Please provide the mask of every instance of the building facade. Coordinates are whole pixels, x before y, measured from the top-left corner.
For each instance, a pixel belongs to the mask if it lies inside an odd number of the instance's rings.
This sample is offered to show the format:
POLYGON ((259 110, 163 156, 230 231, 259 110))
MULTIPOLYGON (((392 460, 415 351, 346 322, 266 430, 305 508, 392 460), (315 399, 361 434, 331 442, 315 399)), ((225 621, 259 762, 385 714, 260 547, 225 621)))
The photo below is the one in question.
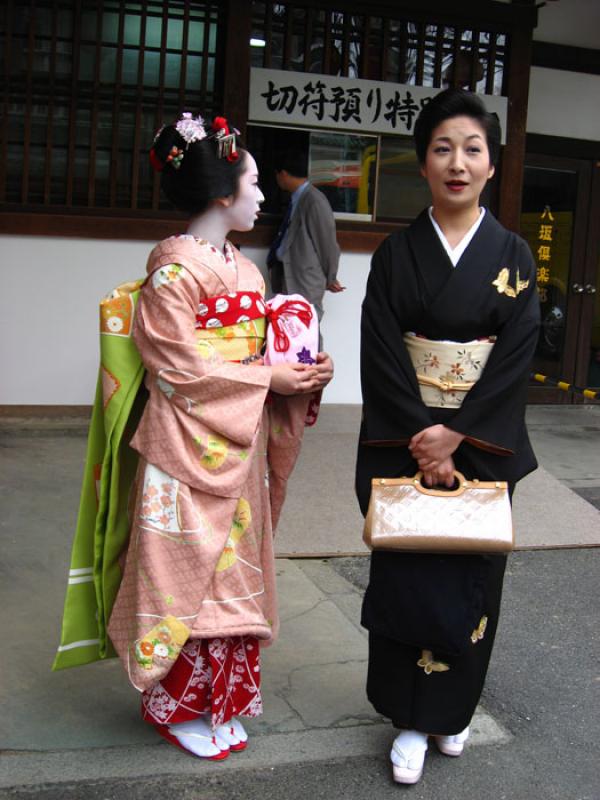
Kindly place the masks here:
MULTIPOLYGON (((284 202, 273 180, 272 151, 301 142, 310 152, 311 179, 327 194, 336 214, 342 256, 340 276, 348 291, 327 301, 323 336, 339 368, 326 401, 358 404, 358 322, 371 251, 395 227, 408 224, 428 201, 411 142, 412 125, 423 101, 444 86, 455 85, 480 93, 501 119, 505 133, 500 166, 484 200, 504 224, 526 236, 536 257, 543 322, 534 371, 581 386, 600 386, 599 214, 600 210, 600 54, 592 34, 600 28, 600 11, 594 0, 553 0, 538 10, 533 2, 382 2, 367 5, 352 0, 242 1, 148 0, 132 3, 122 0, 12 0, 4 5, 5 83, 0 135, 3 145, 0 166, 0 241, 3 277, 1 359, 8 379, 1 384, 0 407, 86 406, 92 397, 97 363, 96 320, 98 299, 117 283, 143 275, 146 255, 156 240, 185 228, 185 221, 165 206, 146 154, 158 125, 186 110, 225 114, 241 131, 258 161, 267 198, 258 226, 235 240, 262 269, 284 202)), ((532 384, 532 402, 581 402, 579 396, 532 384)))

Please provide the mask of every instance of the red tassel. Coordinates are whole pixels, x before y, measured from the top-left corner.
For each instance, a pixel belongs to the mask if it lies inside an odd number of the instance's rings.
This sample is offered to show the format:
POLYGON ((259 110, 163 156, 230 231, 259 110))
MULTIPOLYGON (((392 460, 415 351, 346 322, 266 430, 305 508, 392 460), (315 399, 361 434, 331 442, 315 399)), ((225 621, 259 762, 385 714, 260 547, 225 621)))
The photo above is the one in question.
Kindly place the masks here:
POLYGON ((152 168, 157 172, 162 172, 164 168, 164 163, 160 160, 155 151, 153 147, 149 153, 149 157, 152 168))
POLYGON ((282 315, 295 316, 308 328, 312 317, 312 311, 308 303, 303 301, 287 300, 282 303, 276 310, 268 305, 266 315, 273 328, 275 336, 274 341, 274 347, 277 352, 285 352, 289 349, 290 341, 279 319, 282 315))

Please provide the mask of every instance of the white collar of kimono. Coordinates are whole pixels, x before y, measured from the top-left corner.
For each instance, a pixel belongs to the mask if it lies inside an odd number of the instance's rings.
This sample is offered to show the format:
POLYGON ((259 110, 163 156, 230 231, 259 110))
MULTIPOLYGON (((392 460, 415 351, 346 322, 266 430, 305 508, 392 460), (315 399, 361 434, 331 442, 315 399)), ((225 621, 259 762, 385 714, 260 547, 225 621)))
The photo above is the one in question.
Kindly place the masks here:
POLYGON ((429 207, 428 211, 431 222, 453 266, 455 267, 478 229, 485 215, 485 208, 480 207, 480 213, 477 220, 454 249, 449 244, 444 234, 433 216, 433 207, 429 207))

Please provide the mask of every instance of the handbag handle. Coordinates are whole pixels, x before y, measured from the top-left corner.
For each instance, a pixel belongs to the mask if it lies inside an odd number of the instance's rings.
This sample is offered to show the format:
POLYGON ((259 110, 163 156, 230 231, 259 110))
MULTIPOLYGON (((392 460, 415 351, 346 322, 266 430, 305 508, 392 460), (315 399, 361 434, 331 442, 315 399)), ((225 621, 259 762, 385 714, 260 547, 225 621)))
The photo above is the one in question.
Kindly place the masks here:
POLYGON ((390 485, 388 486, 410 485, 423 494, 431 496, 444 497, 460 496, 468 489, 499 489, 508 490, 508 483, 505 481, 482 481, 475 478, 471 480, 468 479, 460 472, 454 469, 453 474, 459 483, 458 488, 445 490, 426 488, 422 483, 423 472, 419 471, 412 477, 390 478, 372 478, 372 487, 390 485))
POLYGON ((443 497, 456 496, 462 495, 469 486, 469 482, 461 472, 454 470, 453 473, 454 477, 458 480, 458 488, 445 490, 435 489, 425 487, 422 483, 423 471, 418 471, 415 475, 413 479, 416 488, 422 493, 431 496, 439 496, 443 497))

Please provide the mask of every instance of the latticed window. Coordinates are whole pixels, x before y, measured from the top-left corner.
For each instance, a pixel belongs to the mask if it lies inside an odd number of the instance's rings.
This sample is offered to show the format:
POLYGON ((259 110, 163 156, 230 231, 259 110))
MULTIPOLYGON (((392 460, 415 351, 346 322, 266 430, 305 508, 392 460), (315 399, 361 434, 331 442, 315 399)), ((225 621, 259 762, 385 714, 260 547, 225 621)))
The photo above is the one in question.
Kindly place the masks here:
POLYGON ((253 66, 327 74, 426 86, 460 85, 481 93, 501 95, 506 51, 506 34, 499 30, 483 30, 415 21, 398 13, 383 16, 315 8, 293 3, 253 2, 253 39, 257 44, 264 41, 264 47, 254 46, 252 60, 253 66))
POLYGON ((155 211, 160 207, 158 181, 151 175, 147 154, 154 133, 161 121, 174 119, 183 109, 213 111, 219 107, 222 88, 217 79, 221 45, 222 3, 185 0, 125 2, 117 0, 7 0, 1 13, 5 73, 1 136, 3 158, 0 170, 0 200, 7 211, 18 206, 27 210, 90 209, 123 209, 155 211))
MULTIPOLYGON (((507 33, 498 26, 461 27, 456 24, 423 21, 413 12, 399 10, 389 3, 390 13, 370 13, 366 4, 363 13, 358 13, 359 3, 340 3, 345 9, 318 8, 304 0, 285 2, 254 1, 252 5, 251 66, 427 87, 459 86, 483 94, 504 94, 505 63, 507 52, 507 33)), ((327 138, 320 132, 306 130, 304 134, 311 164, 310 178, 329 198, 338 218, 392 221, 413 218, 429 201, 429 192, 421 176, 411 136, 383 135, 364 137, 333 132, 327 138)), ((259 158, 259 164, 267 174, 272 171, 270 155, 275 147, 293 146, 299 131, 281 130, 276 133, 254 124, 249 130, 249 140, 259 158)), ((278 210, 281 200, 276 191, 267 191, 266 210, 278 210)))

